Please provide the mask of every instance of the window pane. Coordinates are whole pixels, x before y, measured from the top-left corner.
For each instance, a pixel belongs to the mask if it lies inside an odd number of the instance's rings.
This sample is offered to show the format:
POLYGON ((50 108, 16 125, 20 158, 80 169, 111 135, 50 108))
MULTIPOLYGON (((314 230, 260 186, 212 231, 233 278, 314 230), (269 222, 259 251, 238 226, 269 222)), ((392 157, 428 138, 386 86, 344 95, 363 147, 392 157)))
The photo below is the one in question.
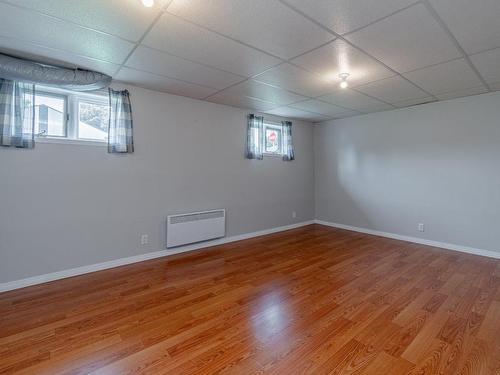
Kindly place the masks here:
POLYGON ((277 153, 277 154, 281 153, 281 130, 277 128, 271 127, 266 127, 265 131, 266 149, 266 153, 277 153))
POLYGON ((35 98, 35 134, 43 136, 49 136, 64 137, 66 136, 65 105, 65 98, 60 96, 53 96, 48 94, 36 93, 35 98))
POLYGON ((106 141, 108 138, 109 106, 103 103, 103 104, 84 101, 80 101, 79 104, 78 138, 83 139, 88 139, 106 141))

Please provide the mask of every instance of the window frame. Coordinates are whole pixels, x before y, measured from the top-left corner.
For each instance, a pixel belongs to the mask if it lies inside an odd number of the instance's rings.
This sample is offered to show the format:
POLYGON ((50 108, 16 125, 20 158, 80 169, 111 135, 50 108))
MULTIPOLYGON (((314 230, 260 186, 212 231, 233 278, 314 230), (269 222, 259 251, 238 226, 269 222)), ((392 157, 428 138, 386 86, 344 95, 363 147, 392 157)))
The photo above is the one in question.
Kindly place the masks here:
POLYGON ((266 121, 264 118, 263 126, 263 130, 264 146, 263 155, 267 157, 271 157, 282 158, 284 154, 283 145, 283 129, 281 123, 276 122, 266 121), (273 128, 279 131, 279 139, 280 141, 279 152, 267 152, 266 143, 266 131, 268 127, 273 128))
POLYGON ((75 99, 76 103, 75 104, 75 111, 74 111, 76 119, 75 120, 75 139, 82 141, 99 142, 103 143, 107 143, 108 139, 103 140, 86 138, 80 138, 79 136, 80 128, 79 124, 80 120, 80 102, 102 106, 109 106, 109 98, 102 98, 98 99, 94 96, 75 95, 75 99))
POLYGON ((35 85, 35 96, 39 93, 43 95, 65 98, 65 122, 66 137, 35 134, 35 141, 40 143, 73 144, 103 146, 107 146, 108 140, 78 138, 79 126, 79 105, 80 101, 102 105, 109 105, 109 98, 103 90, 90 93, 84 93, 39 85, 35 85))
POLYGON ((55 92, 46 91, 45 89, 37 90, 35 89, 34 97, 35 101, 34 105, 36 106, 36 97, 39 93, 41 97, 42 96, 55 98, 62 99, 64 103, 63 108, 62 116, 63 120, 63 127, 65 135, 64 136, 52 135, 44 135, 40 132, 35 134, 35 137, 40 138, 47 138, 64 139, 68 138, 68 133, 69 113, 68 109, 69 103, 69 99, 66 95, 55 92))

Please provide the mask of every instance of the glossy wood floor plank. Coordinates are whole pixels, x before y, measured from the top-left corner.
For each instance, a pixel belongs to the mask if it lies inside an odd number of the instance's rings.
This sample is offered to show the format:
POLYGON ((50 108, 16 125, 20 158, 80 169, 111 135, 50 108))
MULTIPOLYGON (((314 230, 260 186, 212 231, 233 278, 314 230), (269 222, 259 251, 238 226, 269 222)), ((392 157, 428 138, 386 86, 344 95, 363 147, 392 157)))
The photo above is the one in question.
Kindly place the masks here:
POLYGON ((350 374, 500 374, 500 261, 316 225, 215 247, 186 254, 162 258, 0 294, 0 374, 350 374))

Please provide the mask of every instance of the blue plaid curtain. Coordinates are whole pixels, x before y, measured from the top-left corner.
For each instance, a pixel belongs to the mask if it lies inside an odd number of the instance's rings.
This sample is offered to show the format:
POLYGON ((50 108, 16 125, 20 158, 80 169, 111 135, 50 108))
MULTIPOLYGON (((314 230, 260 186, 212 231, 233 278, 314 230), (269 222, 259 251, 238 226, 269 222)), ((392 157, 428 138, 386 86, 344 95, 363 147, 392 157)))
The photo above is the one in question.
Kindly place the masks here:
POLYGON ((0 146, 23 148, 33 148, 35 144, 34 137, 34 85, 0 78, 0 146))
POLYGON ((262 160, 263 158, 264 143, 263 124, 263 116, 256 116, 252 114, 249 114, 247 120, 247 127, 246 159, 255 159, 262 160))
POLYGON ((133 127, 132 112, 129 93, 127 90, 121 91, 116 91, 109 88, 109 94, 110 116, 108 132, 108 153, 134 153, 133 136, 133 127))
POLYGON ((283 160, 286 161, 290 161, 295 159, 294 152, 293 142, 292 137, 292 122, 286 121, 282 121, 283 147, 283 160))

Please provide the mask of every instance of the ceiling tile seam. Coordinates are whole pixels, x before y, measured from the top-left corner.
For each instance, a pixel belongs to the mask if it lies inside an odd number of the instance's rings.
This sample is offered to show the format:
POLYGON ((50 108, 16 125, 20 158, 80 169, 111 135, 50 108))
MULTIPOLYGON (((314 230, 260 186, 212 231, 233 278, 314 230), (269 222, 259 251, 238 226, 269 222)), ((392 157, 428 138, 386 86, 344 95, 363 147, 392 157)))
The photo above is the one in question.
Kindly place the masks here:
POLYGON ((286 63, 286 61, 283 61, 278 64, 268 68, 261 72, 246 78, 239 82, 237 82, 226 87, 206 97, 205 99, 218 94, 235 86, 250 80, 253 80, 259 83, 293 94, 308 98, 309 99, 313 99, 313 97, 289 90, 280 86, 275 85, 264 82, 257 79, 256 78, 260 75, 265 73, 277 67, 286 63))
MULTIPOLYGON (((285 106, 294 109, 296 109, 301 111, 318 115, 325 117, 333 118, 335 116, 331 114, 330 114, 315 112, 308 110, 303 109, 299 107, 294 107, 293 103, 285 106)), ((345 112, 341 112, 337 114, 340 114, 345 112)))
MULTIPOLYGON (((242 41, 225 34, 219 32, 215 30, 187 19, 178 15, 172 13, 168 11, 168 5, 167 10, 163 13, 168 13, 168 14, 178 18, 190 24, 198 27, 218 35, 224 38, 231 40, 244 46, 265 54, 276 59, 278 59, 283 62, 287 60, 283 58, 266 51, 242 41)), ((172 0, 169 5, 174 1, 172 0)))
MULTIPOLYGON (((204 29, 210 32, 212 32, 221 37, 232 41, 246 47, 280 60, 280 62, 264 69, 264 70, 246 78, 251 78, 264 73, 284 63, 289 63, 304 70, 307 70, 291 62, 292 60, 314 51, 327 45, 335 41, 336 38, 323 43, 318 46, 287 59, 277 56, 241 41, 196 23, 192 21, 166 11, 170 15, 191 24, 204 29)), ((241 76, 241 74, 228 71, 209 65, 197 60, 192 60, 170 52, 169 51, 150 46, 141 42, 141 46, 142 46, 177 57, 209 67, 233 74, 241 76)))
POLYGON ((432 103, 438 101, 440 101, 432 98, 427 97, 423 97, 421 98, 411 99, 399 101, 394 103, 393 105, 397 108, 404 108, 411 107, 428 103, 432 103), (415 104, 401 106, 397 106, 404 103, 411 102, 415 100, 419 101, 424 99, 430 99, 420 102, 418 102, 415 104))
MULTIPOLYGON (((295 102, 298 103, 310 100, 317 100, 319 97, 333 93, 335 91, 328 91, 318 96, 312 96, 299 93, 282 87, 277 85, 274 85, 258 80, 258 76, 274 68, 287 63, 301 70, 313 75, 317 76, 318 78, 322 78, 322 76, 316 72, 310 70, 297 65, 289 61, 284 62, 279 64, 271 68, 266 69, 265 71, 248 78, 248 80, 252 79, 258 82, 293 94, 305 97, 306 99, 295 102)), ((336 106, 347 109, 352 111, 354 109, 339 105, 335 104, 336 106)), ((393 76, 384 78, 379 80, 391 78, 396 76, 396 74, 393 76)), ((372 83, 380 80, 374 81, 369 83, 372 83)), ((381 99, 376 99, 378 100, 383 102, 381 99)), ((333 104, 329 103, 322 101, 328 104, 333 104)), ((227 88, 235 86, 233 85, 227 88)), ((220 91, 228 89, 226 88, 220 91)), ((324 45, 329 43, 329 42, 324 45)))
MULTIPOLYGON (((325 103, 348 109, 352 111, 360 111, 360 110, 343 106, 331 102, 327 102, 321 99, 323 97, 331 94, 335 92, 329 92, 331 93, 326 93, 319 96, 313 98, 313 99, 321 101, 325 103)), ((365 96, 370 97, 370 98, 383 103, 392 107, 397 108, 392 104, 390 103, 378 98, 365 93, 354 88, 350 88, 348 89, 356 92, 358 92, 357 93, 365 96)))
POLYGON ((460 44, 455 36, 451 31, 435 9, 428 0, 421 0, 421 2, 426 8, 436 21, 441 27, 452 41, 456 47, 466 60, 470 67, 485 86, 489 90, 487 91, 492 91, 491 88, 484 78, 480 73, 473 63, 468 55, 460 44))
POLYGON ((359 83, 357 84, 349 85, 349 87, 354 89, 365 85, 377 83, 382 81, 398 77, 402 76, 399 74, 395 74, 388 77, 380 78, 377 79, 372 81, 359 83))
POLYGON ((230 85, 222 89, 220 89, 213 93, 205 97, 203 97, 203 100, 209 99, 209 98, 218 94, 233 87, 245 82, 251 79, 252 78, 247 78, 240 81, 230 85))
POLYGON ((24 6, 8 1, 4 0, 0 0, 0 3, 15 7, 26 11, 32 13, 56 20, 65 23, 70 24, 74 26, 107 36, 119 39, 126 42, 133 44, 137 44, 137 41, 131 40, 118 35, 107 32, 90 27, 64 18, 59 17, 31 8, 24 6))
MULTIPOLYGON (((281 62, 251 76, 247 77, 247 80, 252 79, 259 75, 264 73, 285 63, 288 63, 308 73, 321 77, 318 73, 304 68, 292 62, 292 60, 314 51, 327 45, 334 42, 340 36, 328 28, 325 29, 331 34, 333 34, 334 38, 311 49, 289 58, 285 59, 253 46, 227 35, 221 33, 185 18, 172 13, 168 11, 168 7, 173 3, 173 0, 164 7, 164 12, 174 17, 181 19, 186 22, 214 33, 224 38, 229 39, 235 42, 280 60, 281 62)), ((142 43, 143 39, 142 37, 139 43, 142 46, 177 57, 212 68, 225 72, 238 75, 244 77, 239 74, 227 71, 198 61, 185 58, 166 51, 148 46, 142 43)), ((223 91, 245 81, 243 80, 222 89, 217 92, 206 97, 205 99, 218 94, 223 91)), ((275 87, 288 92, 306 97, 309 99, 316 99, 313 97, 291 91, 279 86, 275 86, 275 87)), ((384 64, 372 56, 363 51, 357 47, 353 46, 369 57, 385 66, 384 64)), ((416 4, 414 3, 398 11, 402 11, 416 4)), ((389 68, 397 76, 399 73, 389 68)), ((325 28, 322 24, 317 24, 323 28, 325 28)), ((353 44, 345 40, 348 44, 352 45, 353 44)), ((430 96, 433 94, 425 92, 430 96)), ((420 90, 425 91, 421 88, 417 86, 420 90)), ((313 23, 317 23, 314 19, 313 23)), ((409 82, 415 85, 413 82, 409 82)), ((402 78, 407 80, 405 77, 402 78)), ((300 13, 301 16, 304 16, 300 13)))
POLYGON ((385 63, 361 48, 348 40, 341 35, 337 33, 303 12, 295 7, 289 4, 284 0, 278 0, 283 4, 287 6, 299 14, 317 25, 351 46, 361 52, 370 57, 403 79, 409 83, 415 86, 424 92, 428 95, 437 99, 439 99, 436 97, 405 77, 399 72, 385 63))
POLYGON ((213 90, 218 90, 217 88, 201 84, 186 80, 173 77, 162 74, 154 73, 144 70, 130 67, 126 66, 121 67, 125 68, 139 72, 148 74, 159 77, 166 78, 176 81, 189 84, 208 89, 213 90))
POLYGON ((248 98, 252 100, 258 101, 263 103, 275 105, 277 107, 281 107, 285 105, 274 102, 262 99, 248 95, 243 95, 239 96, 238 94, 238 97, 248 98))
POLYGON ((122 63, 113 76, 116 76, 125 65, 131 56, 140 45, 147 35, 162 16, 164 12, 173 1, 174 0, 169 0, 161 9, 159 13, 153 20, 149 26, 141 37, 136 43, 135 45, 126 57, 122 63))
MULTIPOLYGON (((259 80, 254 78, 249 78, 248 80, 252 79, 258 83, 273 87, 274 88, 296 95, 304 97, 305 99, 298 100, 282 106, 287 106, 307 101, 312 100, 318 100, 319 97, 325 95, 329 94, 328 93, 320 95, 320 96, 313 96, 303 94, 290 90, 283 88, 279 86, 270 84, 259 80)), ((347 110, 352 111, 353 109, 343 106, 338 105, 334 104, 337 106, 343 108, 347 110)), ((322 101, 322 102, 327 104, 334 105, 333 103, 330 103, 322 101)), ((222 91, 226 90, 224 89, 225 90, 220 90, 222 91)), ((216 94, 211 94, 214 95, 216 94)))
POLYGON ((294 65, 297 66, 296 64, 292 63, 292 60, 296 59, 305 55, 309 53, 313 52, 334 42, 339 38, 335 37, 333 38, 335 39, 330 40, 315 47, 311 49, 301 53, 298 55, 292 57, 285 60, 284 61, 294 65))
POLYGON ((479 51, 481 52, 476 52, 469 55, 468 56, 470 57, 478 55, 484 53, 496 50, 499 50, 500 52, 500 47, 492 47, 494 48, 490 48, 483 50, 479 51))
MULTIPOLYGON (((375 79, 376 80, 360 83, 362 84, 357 84, 353 85, 349 84, 349 87, 353 88, 367 84, 377 82, 386 79, 392 78, 398 76, 399 74, 392 72, 391 72, 393 75, 387 77, 375 79)), ((317 72, 301 66, 295 63, 291 62, 289 62, 289 64, 294 66, 295 67, 305 71, 308 73, 318 76, 321 78, 323 78, 321 74, 317 72)), ((337 81, 340 82, 340 81, 341 80, 337 81)))
MULTIPOLYGON (((199 65, 212 69, 225 73, 226 73, 237 76, 243 78, 249 78, 245 76, 240 74, 229 71, 198 61, 183 57, 164 50, 163 50, 148 46, 144 44, 140 44, 139 47, 142 47, 148 49, 167 55, 186 61, 199 65)), ((125 64, 126 67, 132 68, 134 67, 129 66, 125 64)))
MULTIPOLYGON (((484 86, 482 85, 480 86, 470 87, 468 88, 456 90, 454 90, 443 92, 437 93, 436 95, 440 96, 445 95, 457 93, 463 92, 464 91, 477 89, 482 88, 484 89, 484 86)), ((474 94, 477 95, 481 95, 479 94, 474 94)))
MULTIPOLYGON (((0 35, 0 38, 8 39, 13 41, 17 41, 31 44, 38 47, 54 51, 62 52, 71 56, 83 58, 112 65, 119 66, 120 63, 113 62, 89 56, 76 53, 63 49, 55 48, 40 44, 37 42, 23 38, 6 36, 0 35)), ((79 68, 79 64, 75 64, 65 61, 60 62, 69 65, 76 67, 74 68, 79 68)), ((85 69, 84 67, 80 69, 85 69)), ((57 60, 59 59, 54 59, 57 60)))
POLYGON ((313 100, 316 100, 326 104, 332 105, 345 109, 349 111, 355 111, 357 112, 358 110, 344 106, 336 104, 329 102, 325 101, 320 98, 326 95, 330 95, 329 94, 325 94, 314 98, 313 100))
POLYGON ((399 13, 407 10, 420 3, 420 0, 416 0, 416 1, 408 5, 403 8, 397 10, 387 15, 373 21, 365 25, 349 31, 338 35, 344 36, 348 36, 346 35, 352 34, 377 23, 393 16, 399 13))
MULTIPOLYGON (((242 95, 240 96, 245 97, 253 99, 271 104, 275 104, 278 106, 275 108, 287 107, 303 102, 311 100, 319 100, 315 97, 307 96, 308 95, 301 94, 276 86, 263 82, 256 80, 256 82, 293 94, 306 98, 286 104, 279 104, 275 102, 271 102, 266 100, 254 97, 247 95, 242 95)), ((234 84, 216 92, 209 95, 201 99, 206 100, 224 91, 229 89, 242 83, 252 79, 253 78, 248 78, 240 82, 234 84)), ((356 111, 356 110, 344 106, 336 105, 335 106, 348 110, 346 111, 356 111)), ((303 111, 319 115, 328 116, 323 114, 305 110, 303 111)), ((323 101, 322 102, 326 104, 333 105, 334 104, 323 101)))
POLYGON ((277 108, 281 108, 286 107, 299 110, 303 112, 309 113, 315 115, 317 115, 325 117, 331 117, 331 115, 327 115, 311 111, 298 108, 294 107, 291 106, 291 104, 289 105, 284 105, 277 108))
MULTIPOLYGON (((44 16, 75 25, 82 28, 102 34, 107 35, 121 39, 128 42, 136 44, 140 44, 140 40, 144 39, 145 35, 137 42, 124 38, 118 35, 109 33, 89 27, 80 24, 69 20, 50 15, 39 11, 15 4, 8 2, 9 1, 0 0, 2 2, 6 4, 20 8, 31 12, 38 13, 44 16)), ((479 73, 471 61, 468 56, 458 43, 455 38, 446 26, 446 30, 452 35, 454 40, 458 45, 464 56, 467 61, 489 91, 492 91, 488 84, 484 79, 479 73)), ((106 63, 115 64, 109 61, 94 58, 87 56, 82 55, 69 52, 55 48, 49 47, 42 45, 29 41, 32 44, 37 45, 43 48, 57 50, 68 53, 74 56, 84 57, 85 58, 96 61, 101 61, 106 63)), ((357 30, 361 29, 388 17, 401 11, 403 11, 416 4, 416 2, 387 16, 381 18, 357 30)), ((179 81, 185 82, 208 88, 215 89, 210 87, 202 85, 197 84, 192 82, 181 80, 171 77, 160 75, 165 77, 179 81)), ((311 52, 307 51, 299 55, 291 58, 285 61, 289 61, 309 52, 311 52)), ((216 69, 216 68, 209 65, 202 64, 199 62, 183 58, 186 60, 199 63, 206 66, 216 69)), ((321 46, 312 49, 311 51, 321 47, 327 44, 331 43, 336 39, 325 43, 321 46)), ((237 42, 247 46, 251 48, 256 49, 255 47, 246 44, 239 41, 235 40, 237 42)), ((444 23, 439 16, 438 22, 445 24, 444 23)), ((265 51, 259 51, 269 55, 271 55, 265 51)), ((171 0, 170 3, 164 7, 168 7, 172 2, 171 0)), ((346 35, 353 32, 353 31, 350 32, 342 35, 346 35)), ((150 30, 148 29, 145 34, 147 34, 150 30)), ((221 34, 220 35, 224 37, 228 37, 221 34)), ((228 73, 236 74, 237 73, 229 72, 228 73)), ((493 48, 489 50, 497 49, 498 48, 493 48)), ((428 2, 424 0, 424 4, 428 2)), ((417 85, 410 81, 413 84, 418 87, 417 85)), ((276 56, 272 57, 280 58, 276 56)), ((225 70, 218 69, 219 70, 223 71, 225 70)), ((481 51, 480 53, 486 51, 481 51)), ((303 94, 298 94, 303 96, 303 94)), ((160 17, 162 13, 161 11, 160 17)), ((118 74, 119 68, 117 72, 118 74)), ((369 54, 366 55, 370 56, 369 54)))
POLYGON ((379 98, 366 93, 357 89, 354 88, 350 89, 358 93, 366 96, 371 98, 372 99, 379 101, 383 103, 392 107, 396 107, 394 105, 389 102, 383 100, 379 98))
POLYGON ((449 63, 460 60, 464 59, 463 55, 459 57, 455 58, 441 62, 436 63, 419 68, 410 70, 411 71, 406 71, 400 74, 403 75, 412 73, 429 68, 435 67, 440 65, 449 63))
POLYGON ((332 102, 327 102, 323 100, 319 99, 322 96, 327 95, 329 94, 324 94, 317 97, 308 97, 307 99, 303 100, 302 100, 288 104, 289 105, 293 105, 301 103, 312 100, 320 101, 321 102, 329 105, 338 107, 346 110, 346 112, 351 111, 355 111, 354 109, 340 105, 331 103, 332 102))

